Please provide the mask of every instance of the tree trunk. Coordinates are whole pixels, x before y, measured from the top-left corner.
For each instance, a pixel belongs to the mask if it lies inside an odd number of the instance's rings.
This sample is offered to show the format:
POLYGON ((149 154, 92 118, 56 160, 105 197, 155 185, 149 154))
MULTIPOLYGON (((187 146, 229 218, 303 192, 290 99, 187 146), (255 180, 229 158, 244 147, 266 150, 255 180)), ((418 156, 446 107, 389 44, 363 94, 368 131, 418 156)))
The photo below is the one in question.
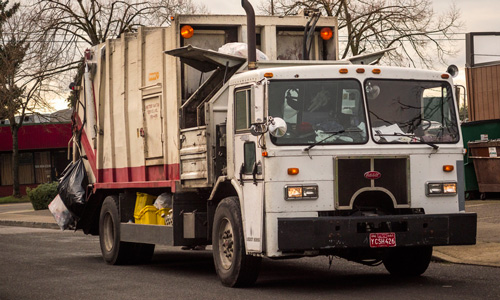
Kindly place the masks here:
POLYGON ((18 133, 19 127, 15 125, 11 127, 13 145, 12 154, 13 152, 12 159, 13 183, 13 196, 17 198, 21 197, 20 189, 19 176, 19 159, 18 138, 18 133))

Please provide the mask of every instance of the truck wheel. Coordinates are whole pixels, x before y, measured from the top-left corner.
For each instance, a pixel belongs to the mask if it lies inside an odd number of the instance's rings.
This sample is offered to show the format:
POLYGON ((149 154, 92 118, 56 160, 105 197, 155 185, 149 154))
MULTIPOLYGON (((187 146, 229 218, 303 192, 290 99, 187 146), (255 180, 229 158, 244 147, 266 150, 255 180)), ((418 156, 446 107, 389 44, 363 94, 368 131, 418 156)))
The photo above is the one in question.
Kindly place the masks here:
POLYGON ((411 277, 414 276, 418 276, 424 273, 428 267, 432 256, 432 246, 426 246, 424 247, 418 247, 396 248, 392 249, 387 253, 387 257, 383 259, 383 263, 388 272, 392 275, 411 277))
POLYGON ((251 285, 255 282, 258 276, 260 269, 261 258, 252 256, 246 254, 241 217, 240 205, 237 197, 229 197, 222 200, 218 206, 214 217, 213 234, 213 254, 216 271, 223 285, 230 287, 238 287, 251 285))
POLYGON ((120 222, 118 210, 118 198, 115 196, 109 196, 105 198, 101 210, 99 224, 99 236, 102 255, 105 261, 109 264, 115 265, 116 264, 122 264, 130 262, 130 260, 134 246, 132 243, 120 242, 120 222))

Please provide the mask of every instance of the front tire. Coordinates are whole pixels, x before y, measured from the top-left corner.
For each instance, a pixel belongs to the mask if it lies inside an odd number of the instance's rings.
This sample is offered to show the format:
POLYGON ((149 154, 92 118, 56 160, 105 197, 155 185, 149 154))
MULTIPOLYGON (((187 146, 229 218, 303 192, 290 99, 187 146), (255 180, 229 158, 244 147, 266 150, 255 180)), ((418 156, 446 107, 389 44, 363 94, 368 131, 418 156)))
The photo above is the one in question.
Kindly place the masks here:
POLYGON ((239 287, 251 285, 256 281, 260 270, 261 258, 252 256, 246 254, 243 231, 241 213, 239 202, 237 197, 229 197, 222 200, 218 206, 214 217, 213 234, 213 254, 216 271, 223 285, 230 287, 239 287))
POLYGON ((412 277, 419 276, 426 271, 430 263, 432 256, 432 246, 425 246, 423 247, 411 247, 390 249, 387 255, 383 260, 384 265, 387 270, 392 275, 408 277, 412 277))

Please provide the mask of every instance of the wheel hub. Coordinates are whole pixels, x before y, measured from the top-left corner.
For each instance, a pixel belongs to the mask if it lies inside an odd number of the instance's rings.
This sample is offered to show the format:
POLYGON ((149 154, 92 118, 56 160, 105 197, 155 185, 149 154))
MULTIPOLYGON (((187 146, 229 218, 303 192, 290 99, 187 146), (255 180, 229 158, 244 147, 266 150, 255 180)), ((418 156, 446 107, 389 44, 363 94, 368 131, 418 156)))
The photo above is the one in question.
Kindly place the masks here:
POLYGON ((113 248, 114 238, 114 226, 112 218, 112 217, 109 213, 105 215, 103 224, 104 228, 104 237, 103 235, 104 244, 106 251, 110 252, 113 248))
POLYGON ((232 264, 234 255, 234 251, 233 244, 234 246, 233 232, 231 224, 228 219, 224 219, 221 223, 220 237, 219 244, 219 254, 222 265, 226 270, 230 268, 232 264))

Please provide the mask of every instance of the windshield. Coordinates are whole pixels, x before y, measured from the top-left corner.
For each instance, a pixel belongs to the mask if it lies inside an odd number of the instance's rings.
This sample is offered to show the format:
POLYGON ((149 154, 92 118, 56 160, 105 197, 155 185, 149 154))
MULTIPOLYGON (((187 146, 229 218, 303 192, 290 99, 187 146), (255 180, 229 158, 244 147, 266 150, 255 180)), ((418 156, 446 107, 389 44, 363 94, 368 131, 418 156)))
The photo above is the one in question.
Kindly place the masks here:
POLYGON ((458 127, 453 102, 451 87, 447 82, 388 80, 366 80, 365 89, 372 132, 374 140, 379 143, 397 143, 401 142, 410 143, 455 143, 459 141, 458 127))
POLYGON ((288 128, 286 134, 280 138, 272 137, 273 144, 282 145, 309 145, 317 143, 326 144, 342 144, 365 143, 367 139, 367 131, 360 83, 356 80, 349 79, 345 80, 279 80, 269 81, 269 116, 279 117, 285 120, 288 128))

